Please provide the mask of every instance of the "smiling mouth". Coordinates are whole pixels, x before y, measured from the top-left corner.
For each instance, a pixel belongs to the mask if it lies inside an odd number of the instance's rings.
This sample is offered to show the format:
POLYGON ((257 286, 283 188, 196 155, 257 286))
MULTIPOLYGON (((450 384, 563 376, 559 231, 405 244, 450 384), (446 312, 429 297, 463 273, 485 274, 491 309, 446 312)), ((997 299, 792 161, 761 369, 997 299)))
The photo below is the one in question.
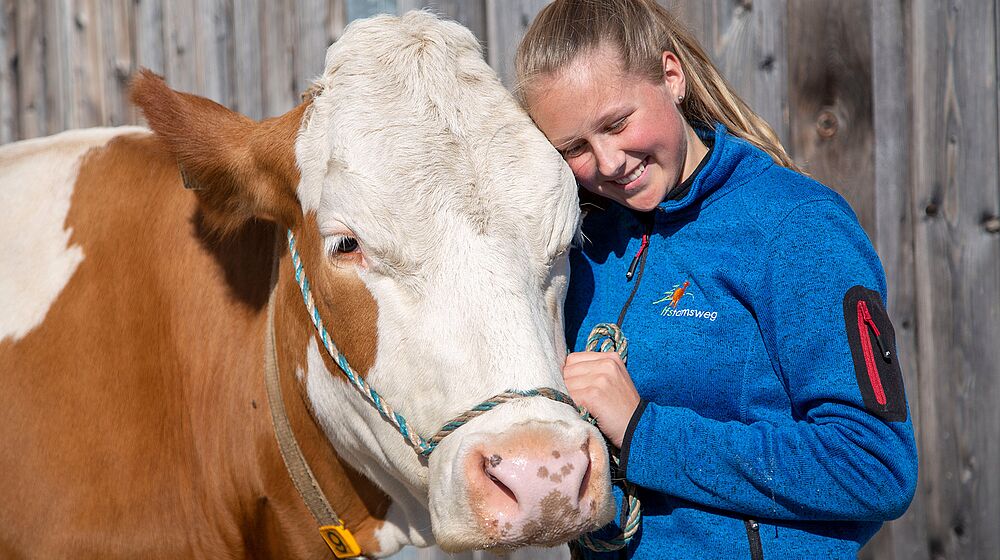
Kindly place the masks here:
POLYGON ((627 176, 613 181, 615 183, 622 186, 628 185, 638 179, 642 175, 645 170, 646 166, 646 160, 643 160, 635 170, 627 176))

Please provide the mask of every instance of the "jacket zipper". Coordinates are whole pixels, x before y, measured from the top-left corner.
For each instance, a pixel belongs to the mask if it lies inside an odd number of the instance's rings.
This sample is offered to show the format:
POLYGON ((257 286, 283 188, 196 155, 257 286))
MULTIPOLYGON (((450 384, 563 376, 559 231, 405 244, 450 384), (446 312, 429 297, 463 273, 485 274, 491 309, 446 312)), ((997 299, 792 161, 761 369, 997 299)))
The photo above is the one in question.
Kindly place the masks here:
POLYGON ((750 553, 751 560, 763 560, 764 558, 762 544, 760 534, 760 523, 753 519, 746 519, 744 522, 749 543, 750 553))
POLYGON ((871 341, 873 337, 879 347, 882 357, 888 361, 890 354, 885 348, 880 338, 880 333, 869 311, 866 301, 860 299, 857 303, 857 313, 859 334, 868 374, 878 404, 885 406, 887 402, 885 393, 877 367, 871 341), (870 332, 875 336, 869 336, 870 332))
POLYGON ((647 250, 649 243, 649 233, 643 233, 640 246, 627 271, 626 278, 629 282, 633 278, 637 265, 638 265, 643 254, 647 250))
POLYGON ((655 226, 655 216, 651 215, 645 225, 645 232, 642 234, 640 246, 636 254, 632 260, 626 274, 626 279, 629 283, 635 274, 638 266, 638 274, 635 278, 635 282, 627 299, 620 311, 616 324, 621 328, 626 314, 635 296, 642 278, 646 259, 649 251, 650 238, 655 226))

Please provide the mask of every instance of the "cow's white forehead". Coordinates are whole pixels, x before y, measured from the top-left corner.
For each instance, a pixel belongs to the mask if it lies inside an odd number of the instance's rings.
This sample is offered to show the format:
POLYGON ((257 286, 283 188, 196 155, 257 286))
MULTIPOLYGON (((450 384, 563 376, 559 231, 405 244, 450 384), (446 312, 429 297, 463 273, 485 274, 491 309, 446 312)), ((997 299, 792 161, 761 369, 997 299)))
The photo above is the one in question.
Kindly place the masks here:
MULTIPOLYGON (((538 254, 550 253, 571 238, 576 204, 572 175, 564 162, 516 104, 484 61, 477 39, 462 26, 422 13, 411 13, 401 18, 383 16, 352 24, 341 39, 328 50, 326 71, 317 83, 323 92, 316 98, 296 147, 302 174, 299 195, 305 211, 316 211, 321 228, 343 224, 353 229, 372 250, 392 260, 396 237, 407 235, 407 250, 415 254, 434 253, 434 244, 455 231, 494 237, 538 240, 538 254)), ((392 264, 401 267, 406 258, 392 264)))

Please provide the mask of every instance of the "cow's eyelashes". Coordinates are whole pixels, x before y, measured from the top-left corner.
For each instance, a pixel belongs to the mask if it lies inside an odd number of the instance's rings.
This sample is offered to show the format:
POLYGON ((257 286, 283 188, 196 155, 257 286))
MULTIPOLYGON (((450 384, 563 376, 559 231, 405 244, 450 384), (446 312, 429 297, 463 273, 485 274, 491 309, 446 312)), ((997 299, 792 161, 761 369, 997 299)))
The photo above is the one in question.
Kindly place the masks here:
POLYGON ((327 249, 327 253, 332 257, 336 258, 340 258, 359 255, 361 251, 357 238, 347 235, 334 235, 326 239, 325 244, 327 249))
POLYGON ((337 254, 346 254, 353 253, 359 250, 359 245, 357 239, 352 237, 340 237, 337 241, 334 247, 333 252, 337 254))

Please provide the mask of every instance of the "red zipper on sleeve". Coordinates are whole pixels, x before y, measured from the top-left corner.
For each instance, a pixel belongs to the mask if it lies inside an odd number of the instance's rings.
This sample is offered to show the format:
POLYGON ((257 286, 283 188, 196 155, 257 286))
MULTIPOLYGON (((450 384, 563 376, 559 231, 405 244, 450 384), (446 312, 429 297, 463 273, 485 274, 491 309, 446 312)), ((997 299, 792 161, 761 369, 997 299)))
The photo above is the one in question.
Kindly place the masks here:
POLYGON ((884 357, 886 353, 882 347, 879 331, 872 318, 865 300, 858 300, 857 305, 857 316, 860 339, 865 360, 867 371, 874 393, 877 402, 881 405, 886 405, 886 396, 876 364, 868 328, 872 330, 884 357))

